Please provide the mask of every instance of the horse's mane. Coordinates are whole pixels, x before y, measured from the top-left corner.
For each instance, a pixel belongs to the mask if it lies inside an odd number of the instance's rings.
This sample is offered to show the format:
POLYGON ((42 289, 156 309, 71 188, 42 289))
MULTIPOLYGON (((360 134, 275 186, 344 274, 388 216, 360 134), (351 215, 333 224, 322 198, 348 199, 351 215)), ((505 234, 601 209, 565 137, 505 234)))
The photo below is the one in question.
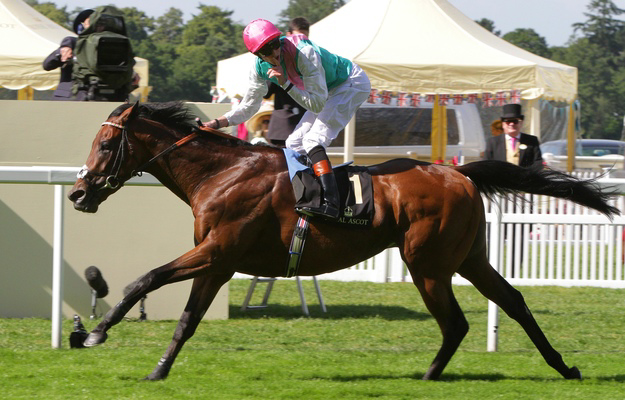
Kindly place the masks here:
MULTIPOLYGON (((172 101, 174 102, 152 103, 139 103, 139 118, 141 118, 158 122, 172 129, 185 135, 191 134, 197 127, 196 117, 185 103, 180 101, 172 101)), ((210 138, 215 141, 226 141, 232 144, 250 144, 235 137, 228 139, 208 133, 203 137, 210 138)), ((110 114, 109 118, 121 115, 126 110, 132 106, 132 104, 123 104, 118 107, 110 114)))

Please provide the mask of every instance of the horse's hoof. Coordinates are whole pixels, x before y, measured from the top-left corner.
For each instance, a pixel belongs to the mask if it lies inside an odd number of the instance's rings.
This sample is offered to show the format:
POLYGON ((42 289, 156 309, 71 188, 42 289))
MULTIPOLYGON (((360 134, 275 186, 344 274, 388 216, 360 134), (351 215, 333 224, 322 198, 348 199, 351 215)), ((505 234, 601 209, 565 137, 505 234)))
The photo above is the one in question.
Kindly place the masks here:
POLYGON ((569 373, 566 379, 577 379, 581 380, 582 378, 581 372, 580 372, 578 368, 574 366, 575 367, 573 367, 569 369, 569 373))
POLYGON ((167 375, 162 376, 161 374, 155 373, 154 372, 150 374, 143 379, 145 381, 158 381, 166 379, 167 375))
POLYGON ((86 347, 94 347, 101 344, 105 342, 108 336, 105 332, 91 332, 82 344, 86 347))

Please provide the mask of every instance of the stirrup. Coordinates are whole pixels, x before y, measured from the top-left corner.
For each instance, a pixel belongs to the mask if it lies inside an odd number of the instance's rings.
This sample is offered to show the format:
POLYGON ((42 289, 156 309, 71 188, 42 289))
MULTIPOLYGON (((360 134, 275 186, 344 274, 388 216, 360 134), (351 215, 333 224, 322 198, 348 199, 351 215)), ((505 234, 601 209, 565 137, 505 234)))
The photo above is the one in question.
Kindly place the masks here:
POLYGON ((321 206, 316 208, 312 207, 296 207, 296 212, 306 215, 314 217, 322 217, 334 220, 338 219, 340 213, 338 208, 324 202, 321 206))

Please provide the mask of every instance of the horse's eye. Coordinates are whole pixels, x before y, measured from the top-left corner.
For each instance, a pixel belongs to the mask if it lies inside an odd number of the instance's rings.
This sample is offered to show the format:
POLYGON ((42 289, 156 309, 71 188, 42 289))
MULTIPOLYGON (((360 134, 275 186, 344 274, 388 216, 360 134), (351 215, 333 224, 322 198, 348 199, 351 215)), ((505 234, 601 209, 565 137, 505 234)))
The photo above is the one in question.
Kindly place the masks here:
POLYGON ((100 144, 100 151, 106 152, 112 150, 111 145, 109 141, 102 141, 100 144))

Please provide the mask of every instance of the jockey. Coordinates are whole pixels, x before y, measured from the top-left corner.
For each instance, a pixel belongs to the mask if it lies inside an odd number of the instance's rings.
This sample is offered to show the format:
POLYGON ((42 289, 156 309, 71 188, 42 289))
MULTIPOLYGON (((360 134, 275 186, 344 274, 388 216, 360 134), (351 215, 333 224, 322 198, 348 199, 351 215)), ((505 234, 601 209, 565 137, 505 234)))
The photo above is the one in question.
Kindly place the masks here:
POLYGON ((278 84, 296 101, 307 110, 292 134, 286 140, 286 147, 309 157, 312 163, 315 174, 320 180, 323 192, 323 202, 319 208, 303 208, 297 210, 305 214, 319 215, 330 218, 337 218, 339 214, 339 196, 336 180, 325 149, 352 118, 359 106, 368 98, 370 91, 370 82, 364 71, 357 65, 346 59, 333 54, 311 42, 305 35, 282 36, 280 31, 268 20, 258 19, 251 22, 244 30, 243 35, 244 43, 249 51, 257 56, 255 63, 249 74, 249 86, 247 92, 237 108, 216 119, 203 124, 214 129, 242 123, 252 117, 259 109, 264 96, 268 89, 268 81, 278 84))

